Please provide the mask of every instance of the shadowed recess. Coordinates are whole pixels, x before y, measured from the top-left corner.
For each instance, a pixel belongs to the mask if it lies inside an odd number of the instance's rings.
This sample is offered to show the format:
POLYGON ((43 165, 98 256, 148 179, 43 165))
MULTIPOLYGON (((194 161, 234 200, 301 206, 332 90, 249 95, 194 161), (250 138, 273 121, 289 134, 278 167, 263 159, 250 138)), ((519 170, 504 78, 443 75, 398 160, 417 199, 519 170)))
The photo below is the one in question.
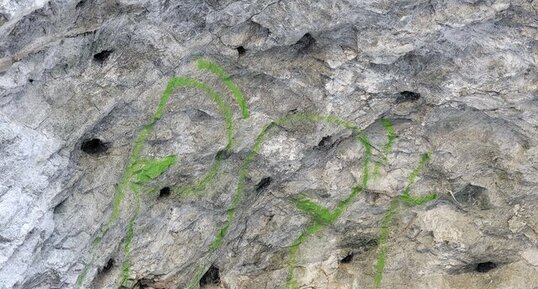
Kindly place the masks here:
POLYGON ((340 260, 340 263, 344 264, 351 263, 353 259, 354 255, 352 252, 350 253, 340 260))
POLYGON ((417 101, 419 98, 420 100, 421 95, 422 94, 410 91, 403 91, 399 93, 396 99, 396 103, 408 102, 417 101))
POLYGON ((320 141, 317 146, 317 148, 321 150, 325 150, 330 149, 333 145, 332 137, 330 136, 324 136, 320 141))
POLYGON ((307 53, 316 43, 316 39, 309 33, 305 33, 302 38, 297 41, 293 46, 300 53, 307 53))
POLYGON ((256 192, 260 192, 269 186, 272 180, 272 178, 270 177, 266 177, 262 179, 261 179, 259 183, 257 184, 256 188, 256 192))
POLYGON ((104 50, 98 53, 94 54, 93 58, 95 62, 101 63, 105 62, 114 51, 115 50, 109 49, 111 50, 104 50))
POLYGON ((488 261, 486 262, 476 264, 475 269, 476 272, 483 273, 489 272, 497 267, 497 264, 493 262, 488 261))
POLYGON ((170 196, 171 192, 171 191, 170 187, 163 187, 159 192, 159 197, 162 198, 170 196))
POLYGON ((110 271, 114 265, 114 259, 112 258, 111 257, 99 271, 99 273, 106 273, 110 271))
POLYGON ((241 56, 245 54, 247 50, 242 46, 240 46, 236 48, 237 51, 239 56, 241 56))
POLYGON ((213 265, 211 265, 209 269, 206 272, 201 278, 199 282, 199 287, 204 288, 208 285, 218 285, 220 282, 220 277, 219 268, 218 268, 213 265))
POLYGON ((95 138, 92 139, 84 140, 81 145, 81 150, 88 154, 100 154, 106 152, 108 149, 108 144, 104 143, 101 139, 95 138))

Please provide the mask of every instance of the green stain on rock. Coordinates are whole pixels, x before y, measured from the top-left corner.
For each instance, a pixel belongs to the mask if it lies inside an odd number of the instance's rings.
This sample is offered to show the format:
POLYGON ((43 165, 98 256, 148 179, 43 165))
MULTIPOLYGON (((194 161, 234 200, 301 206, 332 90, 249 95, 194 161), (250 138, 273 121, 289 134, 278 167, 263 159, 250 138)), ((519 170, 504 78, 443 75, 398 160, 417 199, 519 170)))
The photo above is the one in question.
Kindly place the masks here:
POLYGON ((247 103, 243 94, 237 85, 233 81, 231 78, 221 67, 214 63, 204 59, 198 59, 197 63, 198 68, 201 69, 207 70, 213 73, 219 77, 227 87, 238 104, 240 108, 243 118, 248 118, 250 114, 247 103))
MULTIPOLYGON (((185 87, 191 87, 204 91, 217 106, 224 118, 227 138, 226 151, 232 150, 234 142, 233 116, 231 107, 227 104, 217 92, 204 83, 191 78, 179 77, 173 77, 168 82, 150 122, 144 125, 134 141, 126 168, 115 190, 112 205, 112 213, 101 229, 98 235, 92 242, 90 248, 90 260, 85 266, 79 275, 76 282, 76 288, 82 288, 90 266, 94 263, 97 257, 96 251, 103 238, 113 225, 118 222, 123 201, 127 192, 132 192, 136 203, 133 213, 129 220, 123 247, 124 255, 121 271, 121 285, 125 284, 129 276, 131 244, 134 237, 134 226, 140 210, 140 191, 146 189, 155 192, 156 188, 148 188, 143 186, 163 173, 176 163, 176 155, 171 155, 159 160, 141 160, 141 154, 144 144, 155 125, 164 113, 166 105, 176 88, 185 87)), ((223 81, 239 104, 244 118, 249 116, 248 106, 243 95, 227 73, 217 65, 206 60, 198 60, 198 68, 211 71, 223 81)), ((175 192, 182 195, 189 195, 206 187, 216 176, 222 163, 222 159, 218 157, 209 170, 200 180, 193 184, 175 188, 175 192)))
POLYGON ((176 155, 171 155, 162 159, 156 160, 140 160, 136 163, 134 165, 133 173, 134 181, 140 184, 146 183, 154 179, 162 174, 166 171, 173 165, 176 163, 176 155))
POLYGON ((383 218, 379 240, 377 263, 374 278, 374 285, 376 289, 382 289, 382 284, 383 274, 385 266, 388 249, 388 242, 390 235, 391 228, 401 201, 409 205, 420 205, 436 199, 437 195, 435 193, 424 196, 417 197, 413 197, 410 195, 410 191, 420 173, 424 168, 430 159, 430 153, 423 153, 421 156, 418 164, 411 172, 407 178, 407 183, 399 197, 393 199, 383 218))

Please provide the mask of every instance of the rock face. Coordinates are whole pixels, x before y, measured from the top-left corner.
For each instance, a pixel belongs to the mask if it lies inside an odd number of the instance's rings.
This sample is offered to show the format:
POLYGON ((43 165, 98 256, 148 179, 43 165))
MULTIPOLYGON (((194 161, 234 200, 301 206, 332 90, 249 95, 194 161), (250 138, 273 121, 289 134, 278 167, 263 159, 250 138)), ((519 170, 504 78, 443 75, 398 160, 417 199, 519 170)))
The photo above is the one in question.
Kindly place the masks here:
POLYGON ((527 0, 331 1, 131 0, 0 0, 0 288, 308 288, 514 288, 538 288, 538 1, 527 0))

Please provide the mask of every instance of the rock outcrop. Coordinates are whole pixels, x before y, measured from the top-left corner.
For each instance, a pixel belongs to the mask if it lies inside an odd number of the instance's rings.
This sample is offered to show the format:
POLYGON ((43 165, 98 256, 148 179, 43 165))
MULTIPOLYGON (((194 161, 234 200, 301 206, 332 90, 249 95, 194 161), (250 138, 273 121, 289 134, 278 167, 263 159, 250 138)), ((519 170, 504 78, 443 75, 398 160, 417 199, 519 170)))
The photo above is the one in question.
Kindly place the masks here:
POLYGON ((531 0, 328 1, 134 0, 0 0, 0 289, 63 288, 355 288, 503 288, 507 289, 538 288, 538 3, 531 0))

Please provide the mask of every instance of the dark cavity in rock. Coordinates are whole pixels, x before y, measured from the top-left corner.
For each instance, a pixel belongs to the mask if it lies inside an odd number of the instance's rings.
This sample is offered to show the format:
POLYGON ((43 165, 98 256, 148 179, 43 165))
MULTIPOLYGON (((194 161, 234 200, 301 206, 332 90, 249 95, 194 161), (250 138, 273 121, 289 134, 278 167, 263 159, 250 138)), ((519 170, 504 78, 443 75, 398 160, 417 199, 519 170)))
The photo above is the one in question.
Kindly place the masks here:
POLYGON ((98 154, 106 152, 108 149, 108 145, 99 139, 96 138, 92 139, 84 140, 81 145, 81 150, 89 154, 98 154))
POLYGON ((218 151, 215 157, 215 160, 223 160, 228 159, 231 155, 231 151, 230 151, 226 149, 223 149, 218 151))
POLYGON ((171 191, 170 187, 166 186, 168 187, 163 187, 159 192, 159 197, 162 198, 170 196, 171 192, 171 191))
POLYGON ((104 266, 100 269, 100 273, 106 273, 110 271, 114 265, 114 259, 110 258, 104 266))
POLYGON ((351 263, 353 259, 354 255, 352 252, 347 255, 347 256, 340 260, 340 263, 347 264, 347 263, 351 263))
POLYGON ((498 265, 494 263, 489 261, 487 262, 485 262, 476 264, 475 271, 481 273, 485 273, 496 268, 497 266, 498 265))
POLYGON ((256 192, 260 192, 269 186, 272 180, 272 178, 270 177, 266 177, 262 179, 261 179, 259 183, 257 184, 256 188, 256 192))
POLYGON ((463 189, 457 192, 454 196, 457 202, 466 207, 471 207, 475 206, 483 210, 489 209, 490 207, 489 199, 487 195, 487 189, 483 187, 470 184, 467 184, 463 189))
POLYGON ((309 33, 306 33, 305 35, 294 44, 294 46, 300 54, 301 53, 306 53, 315 45, 316 41, 314 37, 309 33))
POLYGON ((400 92, 396 99, 396 103, 409 102, 413 101, 417 101, 421 97, 420 93, 418 93, 410 91, 403 91, 401 92, 400 92))
POLYGON ((236 48, 237 51, 239 56, 241 56, 245 54, 247 50, 242 46, 240 46, 236 48))
POLYGON ((218 268, 213 265, 211 265, 211 266, 208 270, 202 277, 199 282, 200 287, 203 288, 207 285, 216 285, 220 283, 220 279, 219 268, 218 268))
POLYGON ((333 142, 332 141, 332 137, 330 136, 326 136, 322 138, 320 142, 319 142, 317 147, 322 150, 326 150, 332 147, 333 142))
POLYGON ((102 63, 108 59, 109 57, 113 52, 113 50, 104 50, 100 52, 95 54, 93 57, 96 62, 101 63, 102 63))

